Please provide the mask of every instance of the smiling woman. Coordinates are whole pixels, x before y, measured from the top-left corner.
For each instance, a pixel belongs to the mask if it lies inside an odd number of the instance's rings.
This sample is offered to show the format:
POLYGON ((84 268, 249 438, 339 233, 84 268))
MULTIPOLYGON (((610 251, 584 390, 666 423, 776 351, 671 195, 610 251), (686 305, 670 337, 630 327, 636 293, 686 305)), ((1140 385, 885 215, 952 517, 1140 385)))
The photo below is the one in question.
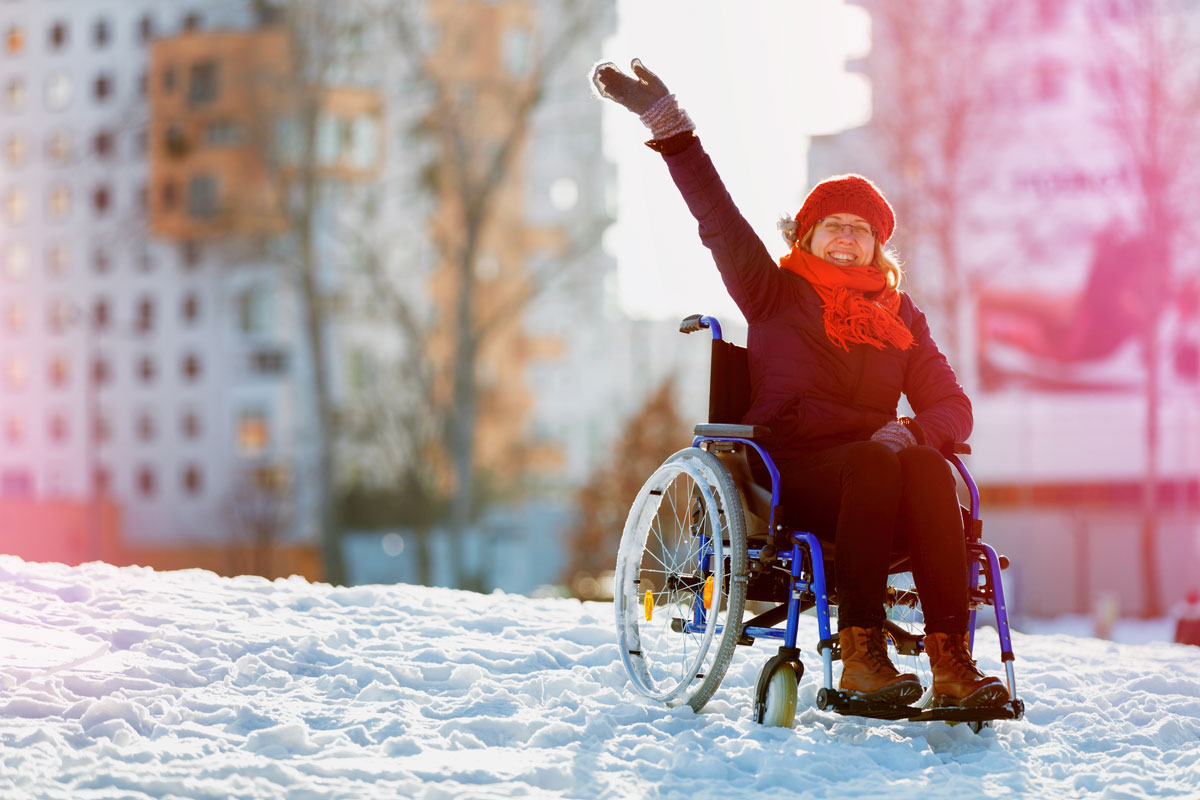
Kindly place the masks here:
POLYGON ((748 320, 749 407, 738 423, 770 428, 761 438, 778 472, 751 458, 751 467, 788 510, 789 523, 838 546, 835 568, 842 667, 840 690, 856 700, 889 707, 907 707, 924 691, 915 674, 898 672, 886 653, 883 609, 892 554, 907 554, 921 602, 932 674, 931 705, 993 708, 1009 702, 1008 691, 998 679, 978 672, 967 648, 968 621, 967 556, 954 478, 943 455, 969 435, 973 421, 971 404, 930 334, 924 315, 900 288, 901 272, 896 258, 883 250, 895 229, 894 211, 878 187, 862 175, 836 175, 815 185, 793 218, 780 226, 791 249, 776 264, 731 197, 695 132, 696 126, 661 79, 636 58, 628 75, 611 62, 597 65, 592 80, 602 96, 636 114, 652 135, 646 145, 661 155, 731 298, 748 320), (915 418, 896 417, 902 392, 915 412, 915 418))

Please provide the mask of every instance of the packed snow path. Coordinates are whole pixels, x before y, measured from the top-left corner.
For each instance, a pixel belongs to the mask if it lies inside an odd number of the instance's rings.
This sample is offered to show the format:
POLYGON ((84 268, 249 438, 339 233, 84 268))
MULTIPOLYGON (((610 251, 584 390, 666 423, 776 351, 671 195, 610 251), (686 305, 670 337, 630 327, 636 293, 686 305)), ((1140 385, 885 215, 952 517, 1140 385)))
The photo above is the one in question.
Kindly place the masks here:
MULTIPOLYGON (((201 571, 157 573, 148 569, 34 564, 0 556, 0 798, 246 798, 539 797, 686 798, 1200 797, 1200 650, 1179 645, 1124 645, 1064 636, 1015 635, 1019 681, 1028 717, 974 735, 965 725, 869 722, 814 710, 817 664, 809 654, 795 729, 763 729, 750 721, 750 685, 771 647, 740 648, 723 686, 702 714, 659 706, 631 695, 617 657, 610 606, 405 586, 336 588, 300 580, 226 579, 201 571)), ((1000 673, 992 638, 979 654, 982 668, 1000 673)), ((811 618, 800 632, 807 651, 816 638, 811 618)))

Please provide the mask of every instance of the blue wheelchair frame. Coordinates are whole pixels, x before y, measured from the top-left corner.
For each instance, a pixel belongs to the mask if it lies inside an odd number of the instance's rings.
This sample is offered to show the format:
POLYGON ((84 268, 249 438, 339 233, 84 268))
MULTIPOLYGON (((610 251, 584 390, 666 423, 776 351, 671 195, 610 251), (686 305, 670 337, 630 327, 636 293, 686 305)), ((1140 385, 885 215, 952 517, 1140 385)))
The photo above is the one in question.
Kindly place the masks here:
MULTIPOLYGON (((761 722, 764 687, 775 665, 788 662, 797 667, 797 679, 803 670, 796 641, 802 597, 811 596, 817 616, 820 639, 817 649, 822 658, 823 684, 817 699, 818 707, 848 714, 889 719, 978 721, 996 719, 1020 719, 1025 709, 1017 694, 1010 629, 1001 577, 1002 561, 994 549, 980 540, 979 489, 956 452, 946 456, 961 477, 970 493, 969 528, 967 535, 969 619, 969 647, 973 649, 978 604, 994 607, 1002 660, 1005 665, 1010 702, 1002 708, 978 709, 937 708, 924 710, 911 707, 875 707, 850 699, 833 688, 834 640, 830 622, 829 601, 822 544, 817 536, 809 532, 791 530, 786 538, 791 550, 781 547, 774 557, 783 565, 790 561, 790 575, 785 629, 751 625, 742 629, 742 643, 751 644, 756 638, 782 640, 779 654, 771 659, 760 673, 755 717, 761 722), (804 568, 806 552, 812 573, 806 576, 804 568)), ((784 531, 780 513, 780 473, 766 449, 750 437, 697 435, 692 442, 696 448, 735 444, 755 449, 771 477, 771 503, 769 529, 773 540, 784 531)), ((681 628, 685 632, 704 633, 707 613, 698 596, 692 619, 681 628)), ((697 328, 710 328, 714 341, 723 339, 719 320, 710 316, 701 316, 697 328)), ((746 548, 751 563, 763 558, 765 546, 746 548)), ((704 569, 711 572, 713 549, 705 543, 704 569)), ((923 640, 917 640, 917 649, 923 649, 923 640)), ((720 634, 723 626, 717 625, 714 634, 720 634)))

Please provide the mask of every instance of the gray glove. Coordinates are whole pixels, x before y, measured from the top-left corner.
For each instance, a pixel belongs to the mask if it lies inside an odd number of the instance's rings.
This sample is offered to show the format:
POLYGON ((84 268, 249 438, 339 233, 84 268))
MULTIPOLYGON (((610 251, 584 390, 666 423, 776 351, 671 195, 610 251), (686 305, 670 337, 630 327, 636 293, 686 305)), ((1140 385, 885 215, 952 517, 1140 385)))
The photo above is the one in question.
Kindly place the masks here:
POLYGON ((639 59, 635 58, 631 63, 632 72, 637 77, 631 77, 623 73, 611 62, 604 62, 595 67, 592 78, 594 84, 602 96, 616 102, 640 116, 646 113, 657 101, 670 94, 666 86, 656 75, 646 68, 639 59))
POLYGON ((891 421, 879 429, 872 435, 871 440, 880 442, 886 445, 896 453, 904 449, 918 444, 915 436, 906 426, 898 421, 891 421))
POLYGON ((686 113, 678 106, 674 94, 670 93, 661 79, 645 67, 639 59, 634 59, 631 64, 635 78, 622 73, 612 62, 598 63, 593 72, 592 81, 601 95, 618 103, 638 115, 643 124, 651 130, 653 139, 661 140, 683 133, 694 130, 695 126, 686 113))

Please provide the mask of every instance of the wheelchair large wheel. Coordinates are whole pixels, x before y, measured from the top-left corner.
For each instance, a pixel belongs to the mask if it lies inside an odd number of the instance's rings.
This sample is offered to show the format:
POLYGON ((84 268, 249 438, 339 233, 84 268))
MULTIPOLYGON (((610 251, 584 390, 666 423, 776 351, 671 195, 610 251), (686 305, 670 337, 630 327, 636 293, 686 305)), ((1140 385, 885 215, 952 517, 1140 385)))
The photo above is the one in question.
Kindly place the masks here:
POLYGON ((899 671, 915 673, 926 689, 923 696, 914 705, 923 706, 931 694, 932 674, 928 659, 922 652, 915 650, 915 641, 924 637, 924 618, 911 572, 891 574, 888 579, 889 589, 889 602, 886 612, 888 627, 888 645, 889 655, 899 671))
POLYGON ((747 559, 744 514, 737 488, 727 469, 713 453, 690 447, 669 457, 644 484, 630 510, 620 544, 614 585, 614 604, 621 658, 637 693, 673 705, 687 704, 699 711, 722 681, 740 636, 746 593, 747 559))

